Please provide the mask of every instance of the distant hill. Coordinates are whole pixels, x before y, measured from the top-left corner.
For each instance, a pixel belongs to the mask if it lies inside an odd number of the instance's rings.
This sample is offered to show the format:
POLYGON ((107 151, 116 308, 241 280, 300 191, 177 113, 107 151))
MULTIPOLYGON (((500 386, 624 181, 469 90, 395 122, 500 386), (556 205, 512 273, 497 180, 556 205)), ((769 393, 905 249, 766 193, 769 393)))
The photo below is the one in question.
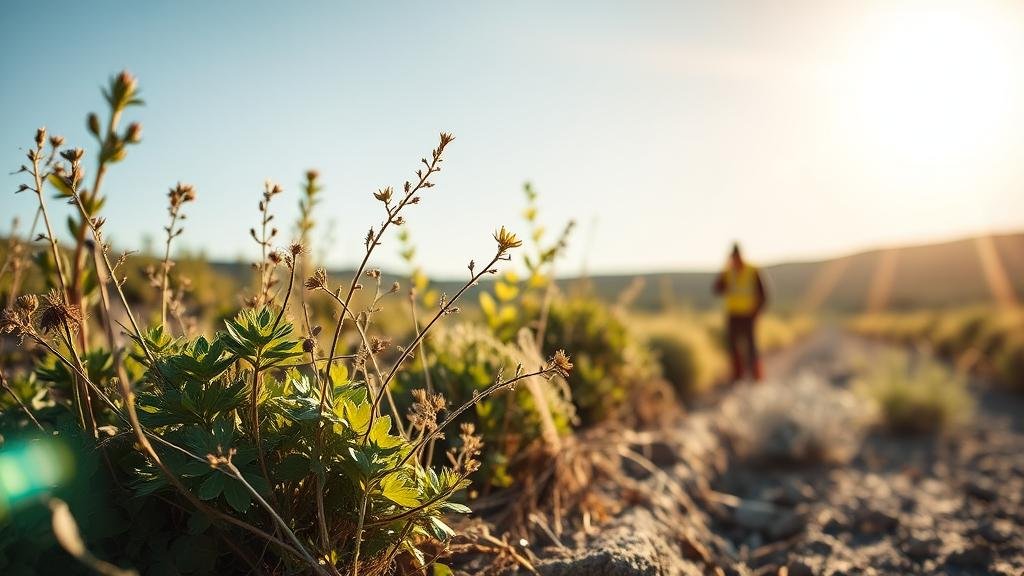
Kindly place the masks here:
MULTIPOLYGON (((766 265, 762 269, 767 283, 773 309, 784 312, 801 310, 836 312, 856 312, 872 309, 908 309, 922 307, 948 307, 1024 300, 1024 232, 967 238, 948 242, 870 250, 827 260, 766 265)), ((633 307, 645 310, 657 310, 669 306, 686 306, 701 309, 717 305, 710 291, 715 272, 674 272, 624 275, 604 275, 562 279, 558 282, 566 292, 589 291, 608 301, 617 300, 628 288, 634 291, 633 307)), ((209 262, 211 275, 197 279, 201 285, 218 284, 219 294, 243 293, 251 281, 252 267, 247 262, 209 262)), ((435 286, 452 294, 462 285, 460 281, 438 280, 435 286)), ((348 270, 331 270, 331 277, 347 282, 352 272, 348 270)), ((137 292, 148 293, 144 280, 139 274, 137 292)), ((6 242, 0 240, 0 262, 5 252, 6 242)), ((396 276, 385 271, 387 278, 396 276)))
MULTIPOLYGON (((804 309, 843 312, 854 312, 869 309, 900 309, 990 304, 997 301, 1024 297, 1024 232, 970 238, 940 243, 871 250, 828 260, 770 265, 763 267, 773 308, 784 311, 804 309)), ((657 309, 668 303, 704 308, 716 305, 710 289, 715 274, 711 272, 649 273, 633 276, 606 275, 589 278, 590 287, 603 298, 613 299, 638 278, 643 280, 644 286, 637 296, 633 306, 643 309, 657 309)))

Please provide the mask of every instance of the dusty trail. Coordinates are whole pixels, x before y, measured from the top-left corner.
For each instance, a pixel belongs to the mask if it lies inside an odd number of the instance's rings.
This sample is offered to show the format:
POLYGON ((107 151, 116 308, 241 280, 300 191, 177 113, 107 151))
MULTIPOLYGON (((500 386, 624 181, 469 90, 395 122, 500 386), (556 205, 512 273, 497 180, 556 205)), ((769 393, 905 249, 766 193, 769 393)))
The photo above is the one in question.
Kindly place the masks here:
MULTIPOLYGON (((622 469, 637 480, 641 494, 618 518, 590 535, 579 535, 567 548, 539 551, 538 569, 544 574, 672 574, 782 574, 798 575, 883 574, 1024 574, 1024 399, 973 381, 970 388, 978 403, 976 418, 956 435, 897 438, 879 432, 868 435, 850 462, 840 465, 763 466, 729 459, 729 442, 720 431, 723 424, 717 401, 696 409, 654 443, 638 448, 662 469, 662 474, 626 463, 622 469)), ((886 348, 826 327, 769 363, 770 378, 785 383, 807 372, 838 388, 847 388, 860 370, 881 358, 886 348)), ((717 400, 739 393, 732 389, 717 400)))

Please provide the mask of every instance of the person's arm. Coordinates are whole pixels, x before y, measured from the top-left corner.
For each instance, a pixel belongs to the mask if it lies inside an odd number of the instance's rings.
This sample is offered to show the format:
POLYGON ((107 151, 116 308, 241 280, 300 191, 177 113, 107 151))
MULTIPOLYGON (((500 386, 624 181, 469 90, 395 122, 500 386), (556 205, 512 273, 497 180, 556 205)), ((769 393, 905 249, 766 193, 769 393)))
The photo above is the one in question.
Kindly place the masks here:
POLYGON ((725 273, 721 272, 716 278, 715 282, 713 284, 712 290, 714 294, 719 296, 723 294, 726 288, 725 277, 725 273))
POLYGON ((755 275, 756 299, 757 299, 755 310, 755 315, 759 315, 767 302, 767 296, 760 272, 756 272, 755 275))

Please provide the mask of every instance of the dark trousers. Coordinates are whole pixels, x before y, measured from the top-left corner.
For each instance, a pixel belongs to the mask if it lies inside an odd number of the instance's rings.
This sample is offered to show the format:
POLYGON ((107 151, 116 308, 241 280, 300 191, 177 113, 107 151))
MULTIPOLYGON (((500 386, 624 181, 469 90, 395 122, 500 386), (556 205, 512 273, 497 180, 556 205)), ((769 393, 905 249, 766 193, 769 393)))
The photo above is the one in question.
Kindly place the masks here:
POLYGON ((760 358, 756 342, 755 326, 756 316, 736 316, 730 315, 727 320, 726 343, 731 358, 733 382, 742 379, 745 369, 749 371, 752 378, 758 381, 762 380, 762 370, 760 358))

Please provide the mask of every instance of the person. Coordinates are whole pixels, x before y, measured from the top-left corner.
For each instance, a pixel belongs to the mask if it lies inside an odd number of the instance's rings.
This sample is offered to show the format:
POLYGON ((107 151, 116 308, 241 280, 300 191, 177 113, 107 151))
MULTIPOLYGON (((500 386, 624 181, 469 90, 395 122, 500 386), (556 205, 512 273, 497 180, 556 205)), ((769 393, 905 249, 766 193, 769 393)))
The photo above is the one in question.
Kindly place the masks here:
POLYGON ((724 269, 717 277, 713 286, 714 293, 722 298, 726 315, 726 343, 731 359, 733 383, 743 378, 744 368, 748 370, 754 381, 761 381, 763 377, 763 369, 757 346, 755 326, 758 318, 766 303, 766 292, 758 269, 744 260, 739 245, 734 244, 728 261, 724 269), (744 351, 746 358, 744 363, 744 351))

